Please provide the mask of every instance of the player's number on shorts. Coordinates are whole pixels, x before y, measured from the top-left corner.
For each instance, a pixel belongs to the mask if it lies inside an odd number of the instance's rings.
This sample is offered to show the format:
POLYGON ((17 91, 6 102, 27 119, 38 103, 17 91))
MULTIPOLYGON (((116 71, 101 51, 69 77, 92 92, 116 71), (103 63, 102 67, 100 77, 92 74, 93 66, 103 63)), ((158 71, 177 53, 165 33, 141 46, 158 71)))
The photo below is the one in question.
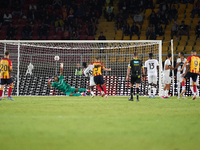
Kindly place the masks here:
POLYGON ((154 63, 149 63, 149 67, 150 69, 154 69, 154 63))
POLYGON ((1 64, 1 71, 7 71, 7 67, 8 69, 7 65, 5 65, 1 64))

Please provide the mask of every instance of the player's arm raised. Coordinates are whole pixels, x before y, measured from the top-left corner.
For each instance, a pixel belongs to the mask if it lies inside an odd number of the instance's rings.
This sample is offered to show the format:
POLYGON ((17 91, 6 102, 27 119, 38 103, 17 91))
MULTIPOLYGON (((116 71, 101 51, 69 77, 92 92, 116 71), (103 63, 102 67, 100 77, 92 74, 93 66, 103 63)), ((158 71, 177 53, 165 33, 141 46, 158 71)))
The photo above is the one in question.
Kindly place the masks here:
POLYGON ((107 69, 109 68, 103 68, 105 67, 101 68, 105 71, 111 71, 111 68, 107 69))
POLYGON ((63 75, 63 63, 60 63, 61 70, 60 73, 62 77, 63 75))
POLYGON ((49 78, 48 81, 48 86, 51 87, 52 87, 51 82, 51 78, 49 78))

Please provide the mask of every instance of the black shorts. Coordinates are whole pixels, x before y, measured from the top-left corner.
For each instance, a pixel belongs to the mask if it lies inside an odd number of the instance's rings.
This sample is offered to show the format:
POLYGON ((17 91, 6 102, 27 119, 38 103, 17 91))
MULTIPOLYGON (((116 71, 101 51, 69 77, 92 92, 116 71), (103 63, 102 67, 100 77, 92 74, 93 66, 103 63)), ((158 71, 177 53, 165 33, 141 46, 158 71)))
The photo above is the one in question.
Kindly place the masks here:
POLYGON ((103 76, 101 75, 96 75, 98 76, 94 76, 94 81, 96 85, 100 85, 98 84, 103 85, 104 83, 103 76))
POLYGON ((139 75, 131 75, 131 84, 140 83, 141 83, 141 76, 139 75))
POLYGON ((197 78, 199 74, 195 73, 192 73, 188 71, 185 75, 184 78, 186 79, 190 79, 190 76, 192 78, 193 82, 196 82, 197 78))
POLYGON ((9 84, 13 83, 13 82, 12 78, 8 79, 1 79, 1 85, 9 84))

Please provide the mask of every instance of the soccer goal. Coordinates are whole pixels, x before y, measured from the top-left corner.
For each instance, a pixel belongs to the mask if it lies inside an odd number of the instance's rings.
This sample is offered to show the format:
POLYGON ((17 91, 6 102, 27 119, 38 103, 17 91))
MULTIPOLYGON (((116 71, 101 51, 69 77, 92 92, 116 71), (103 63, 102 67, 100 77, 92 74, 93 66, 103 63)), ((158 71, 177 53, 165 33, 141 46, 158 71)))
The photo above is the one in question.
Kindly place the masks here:
MULTIPOLYGON (((0 41, 0 45, 1 51, 0 56, 3 57, 3 54, 7 49, 10 53, 10 58, 13 63, 13 68, 12 77, 14 81, 14 87, 12 95, 22 96, 25 95, 49 95, 53 94, 60 95, 64 95, 55 89, 50 89, 47 85, 49 77, 53 77, 60 74, 60 67, 59 63, 64 63, 64 78, 66 82, 75 87, 80 88, 88 88, 88 80, 82 75, 75 75, 75 69, 77 68, 77 64, 80 64, 82 70, 82 63, 85 62, 89 64, 93 62, 95 57, 100 57, 102 62, 106 68, 110 68, 113 70, 110 72, 102 72, 105 80, 108 93, 108 95, 129 95, 130 91, 130 81, 125 81, 128 65, 134 52, 138 53, 139 57, 144 63, 148 58, 148 54, 153 51, 154 58, 158 60, 160 65, 158 85, 158 93, 161 93, 161 89, 162 57, 162 41, 158 40, 141 40, 133 41, 135 40, 127 41, 123 40, 119 41, 89 41, 91 40, 83 41, 6 41, 0 41), (59 61, 58 59, 54 60, 55 56, 59 56, 59 61)), ((140 91, 141 95, 147 95, 147 78, 141 82, 140 91)))

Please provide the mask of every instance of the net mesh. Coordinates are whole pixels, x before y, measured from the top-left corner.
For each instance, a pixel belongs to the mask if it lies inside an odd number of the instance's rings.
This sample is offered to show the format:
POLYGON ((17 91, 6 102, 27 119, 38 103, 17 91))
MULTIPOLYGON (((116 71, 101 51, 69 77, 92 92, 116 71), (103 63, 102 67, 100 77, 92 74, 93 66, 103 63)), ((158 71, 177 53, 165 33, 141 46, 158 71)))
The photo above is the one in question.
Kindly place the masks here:
MULTIPOLYGON (((36 42, 37 43, 29 42, 23 42, 25 41, 19 43, 20 54, 19 61, 19 95, 47 95, 51 94, 62 95, 64 94, 55 89, 50 89, 47 85, 49 77, 53 77, 60 74, 60 67, 59 63, 64 63, 64 80, 72 86, 79 88, 89 88, 87 79, 83 75, 75 76, 75 70, 78 63, 82 66, 82 63, 85 62, 89 64, 93 62, 95 57, 100 57, 102 62, 106 68, 110 68, 113 70, 109 72, 102 72, 108 91, 108 95, 129 95, 130 91, 130 83, 125 81, 126 74, 128 65, 131 59, 134 52, 137 52, 139 56, 143 63, 148 59, 148 54, 153 51, 154 58, 159 60, 159 42, 146 41, 146 42, 133 41, 127 42, 120 41, 120 42, 109 42, 104 43, 100 42, 91 42, 79 43, 78 41, 75 43, 70 43, 36 42), (55 55, 60 57, 59 61, 55 61, 54 59, 55 55)), ((12 94, 15 95, 17 94, 17 84, 18 54, 18 43, 7 42, 1 43, 1 52, 0 56, 3 57, 3 52, 7 49, 10 53, 10 58, 13 63, 13 68, 12 77, 14 80, 14 89, 12 94)), ((141 87, 141 94, 146 94, 147 84, 146 79, 141 87)), ((98 94, 97 89, 94 93, 98 94)))

